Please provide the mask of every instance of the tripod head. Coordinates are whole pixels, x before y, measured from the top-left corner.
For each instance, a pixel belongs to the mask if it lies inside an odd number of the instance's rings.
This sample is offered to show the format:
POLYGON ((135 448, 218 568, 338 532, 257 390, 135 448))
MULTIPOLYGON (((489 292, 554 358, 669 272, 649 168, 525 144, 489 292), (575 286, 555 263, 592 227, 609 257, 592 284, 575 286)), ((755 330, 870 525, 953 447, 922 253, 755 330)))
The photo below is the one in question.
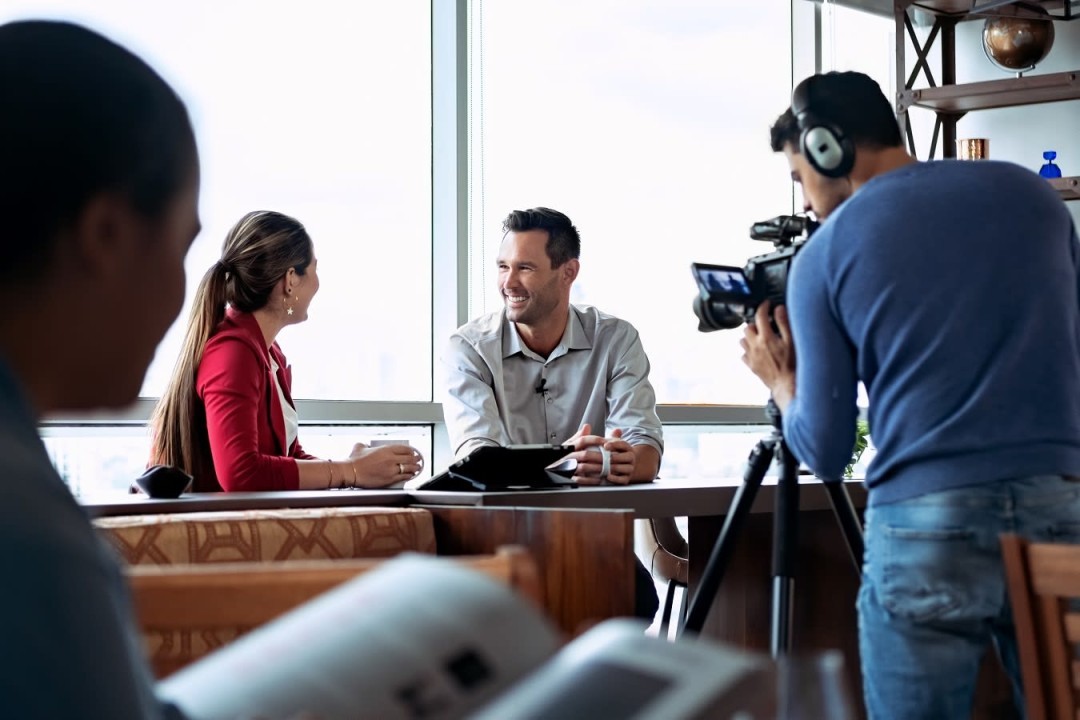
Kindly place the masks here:
POLYGON ((765 414, 773 427, 778 433, 782 434, 782 414, 771 395, 765 406, 765 414))

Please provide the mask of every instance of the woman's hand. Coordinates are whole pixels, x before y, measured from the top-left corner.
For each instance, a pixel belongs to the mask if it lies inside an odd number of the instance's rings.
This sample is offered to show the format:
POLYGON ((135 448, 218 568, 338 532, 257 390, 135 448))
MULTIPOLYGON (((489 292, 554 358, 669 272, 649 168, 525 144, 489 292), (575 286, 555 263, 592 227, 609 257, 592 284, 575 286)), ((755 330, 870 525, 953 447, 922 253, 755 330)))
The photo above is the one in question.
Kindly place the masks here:
POLYGON ((356 471, 356 487, 379 488, 406 481, 418 475, 424 467, 423 456, 409 445, 387 445, 371 448, 359 443, 354 447, 349 459, 356 471))

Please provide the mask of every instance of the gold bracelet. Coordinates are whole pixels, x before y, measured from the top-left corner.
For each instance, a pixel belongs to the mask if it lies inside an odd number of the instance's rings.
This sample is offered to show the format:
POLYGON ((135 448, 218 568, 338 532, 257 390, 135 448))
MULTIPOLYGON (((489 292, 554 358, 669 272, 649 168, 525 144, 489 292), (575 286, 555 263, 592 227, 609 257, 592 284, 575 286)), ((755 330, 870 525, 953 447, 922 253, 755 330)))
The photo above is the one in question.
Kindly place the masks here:
POLYGON ((333 489, 333 472, 332 461, 327 460, 329 471, 329 480, 328 484, 327 489, 333 489))
POLYGON ((358 477, 357 472, 355 466, 355 461, 350 461, 350 466, 352 470, 354 478, 354 483, 352 487, 355 488, 359 486, 358 477))

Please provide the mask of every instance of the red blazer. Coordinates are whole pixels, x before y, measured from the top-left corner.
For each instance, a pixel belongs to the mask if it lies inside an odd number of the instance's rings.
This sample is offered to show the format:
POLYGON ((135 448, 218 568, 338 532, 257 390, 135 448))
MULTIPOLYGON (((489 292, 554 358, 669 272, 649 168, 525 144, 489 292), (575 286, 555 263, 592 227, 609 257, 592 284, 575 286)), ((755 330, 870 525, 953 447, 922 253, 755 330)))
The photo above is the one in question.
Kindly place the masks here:
POLYGON ((196 391, 204 410, 213 466, 196 472, 193 489, 201 492, 297 490, 299 481, 296 459, 314 459, 295 441, 291 448, 285 448, 285 427, 281 404, 271 374, 270 355, 279 366, 278 378, 286 398, 291 405, 291 369, 276 342, 268 350, 255 316, 230 309, 207 343, 196 377, 196 391))

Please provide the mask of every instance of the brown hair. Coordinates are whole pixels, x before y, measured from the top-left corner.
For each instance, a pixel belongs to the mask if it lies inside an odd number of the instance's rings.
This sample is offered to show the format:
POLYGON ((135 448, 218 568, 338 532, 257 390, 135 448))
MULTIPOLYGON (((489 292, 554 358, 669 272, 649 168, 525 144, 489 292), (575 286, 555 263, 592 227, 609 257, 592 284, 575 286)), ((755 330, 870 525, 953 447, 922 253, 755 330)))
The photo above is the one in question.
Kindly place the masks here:
POLYGON ((226 303, 240 311, 248 313, 265 307, 276 284, 291 268, 303 276, 313 259, 313 245, 303 225, 293 218, 272 211, 256 211, 247 214, 230 230, 224 242, 221 257, 205 274, 196 291, 181 351, 168 386, 149 420, 152 435, 151 464, 173 465, 195 474, 213 466, 203 409, 196 395, 195 380, 206 344, 225 315, 226 303))
POLYGON ((545 248, 553 269, 559 267, 571 259, 577 259, 580 255, 580 237, 577 229, 566 214, 543 206, 524 210, 514 210, 503 221, 504 238, 508 232, 524 232, 532 230, 543 230, 548 232, 548 238, 545 248))

